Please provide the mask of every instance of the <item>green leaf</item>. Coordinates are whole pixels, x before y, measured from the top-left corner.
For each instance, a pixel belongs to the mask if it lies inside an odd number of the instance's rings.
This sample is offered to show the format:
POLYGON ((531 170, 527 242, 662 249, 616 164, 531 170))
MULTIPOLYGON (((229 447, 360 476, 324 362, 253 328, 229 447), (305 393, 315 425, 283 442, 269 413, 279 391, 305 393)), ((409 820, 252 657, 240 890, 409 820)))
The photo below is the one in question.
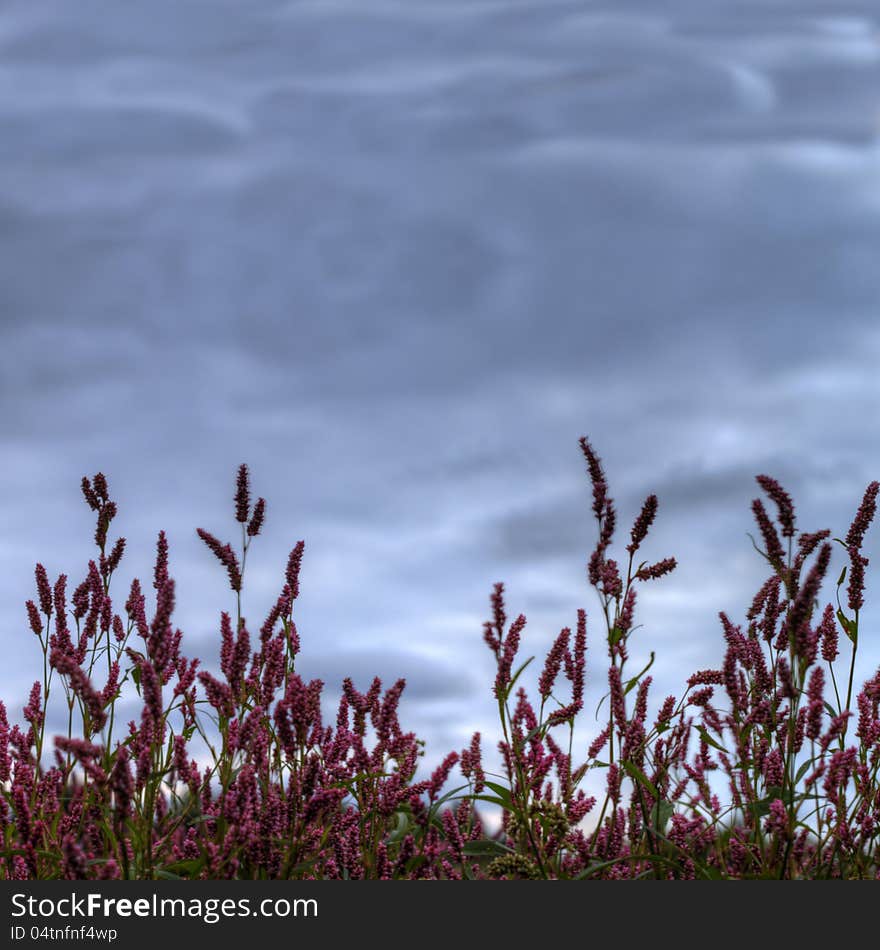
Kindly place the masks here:
POLYGON ((200 858, 181 861, 170 864, 165 867, 156 871, 157 875, 165 879, 177 880, 185 877, 189 877, 200 872, 204 864, 204 859, 200 858))
POLYGON ((507 695, 509 695, 521 674, 531 663, 536 657, 532 656, 521 665, 513 675, 507 688, 507 695))
POLYGON ((655 785, 651 782, 640 768, 631 761, 627 760, 622 763, 625 771, 635 780, 647 789, 655 799, 660 799, 659 793, 655 785))
POLYGON ((674 811, 674 806, 672 802, 660 799, 656 802, 651 810, 651 822, 653 829, 661 835, 665 835, 667 825, 674 811))
POLYGON ((451 790, 443 795, 433 804, 432 809, 435 810, 439 809, 439 806, 452 798, 465 789, 471 788, 467 783, 451 790))
POLYGON ((858 625, 854 620, 852 621, 845 616, 840 608, 837 609, 837 618, 845 632, 848 638, 854 645, 857 643, 858 629, 858 625))
MULTIPOLYGON (((844 566, 837 582, 837 587, 839 587, 843 584, 846 574, 847 570, 847 566, 844 566)), ((839 540, 838 538, 834 540, 839 540)))
POLYGON ((624 690, 624 695, 626 695, 637 685, 641 678, 652 666, 654 664, 655 654, 652 650, 650 656, 650 660, 646 666, 636 675, 629 679, 624 690))
POLYGON ((473 801, 481 801, 496 805, 511 812, 512 810, 511 805, 496 796, 492 796, 480 794, 477 794, 471 797, 473 801))
POLYGON ((727 753, 727 750, 714 739, 710 736, 705 727, 701 725, 697 725, 696 728, 702 739, 710 746, 722 752, 727 753))
POLYGON ((485 785, 499 797, 507 810, 513 810, 511 794, 510 790, 504 786, 497 783, 486 780, 485 785))
POLYGON ((464 856, 475 857, 498 856, 515 853, 513 849, 494 839, 482 839, 480 840, 467 842, 464 846, 463 851, 464 856))
POLYGON ((398 810, 396 826, 389 836, 389 842, 396 842, 402 839, 405 835, 409 827, 409 817, 406 812, 398 810))
POLYGON ((795 785, 797 785, 805 776, 810 767, 814 764, 812 759, 803 763, 800 767, 795 777, 795 785))

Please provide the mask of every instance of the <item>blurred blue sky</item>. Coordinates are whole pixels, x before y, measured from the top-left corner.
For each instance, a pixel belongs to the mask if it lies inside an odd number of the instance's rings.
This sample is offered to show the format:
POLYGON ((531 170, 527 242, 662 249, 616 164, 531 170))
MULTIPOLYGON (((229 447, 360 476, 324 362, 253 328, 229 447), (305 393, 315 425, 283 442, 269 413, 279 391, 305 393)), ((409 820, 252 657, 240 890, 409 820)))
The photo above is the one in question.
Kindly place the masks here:
MULTIPOLYGON (((0 510, 1 695, 19 711, 40 659, 24 613, 36 561, 78 583, 91 553, 91 515, 78 492, 80 476, 103 470, 121 510, 113 529, 130 540, 116 590, 121 601, 133 574, 148 580, 157 530, 168 531, 185 652, 217 660, 219 611, 233 604, 223 573, 194 533, 201 526, 231 541, 235 466, 250 463, 254 490, 268 499, 266 530, 249 554, 245 613, 256 628, 278 592, 289 547, 307 541, 298 614, 304 673, 324 677, 332 696, 343 676, 408 678, 404 721, 427 737, 432 760, 464 744, 474 727, 496 740, 491 661, 480 637, 493 581, 507 582, 509 612, 528 614, 524 651, 541 653, 581 605, 589 611, 589 709, 602 693, 604 663, 595 596, 583 570, 596 536, 577 438, 586 433, 604 459, 625 534, 646 493, 656 491, 661 509, 645 554, 678 557, 679 571, 642 593, 634 662, 656 649, 655 698, 680 690, 688 672, 720 658, 719 609, 740 620, 765 572, 747 537, 756 473, 773 474, 794 494, 802 529, 845 532, 868 481, 880 476, 878 359, 880 355, 880 38, 876 3, 821 0, 585 2, 550 0, 322 0, 152 0, 148 3, 6 0, 0 12, 0 510)), ((868 570, 864 674, 878 661, 879 556, 868 570)), ((874 531, 865 553, 880 554, 874 531)))

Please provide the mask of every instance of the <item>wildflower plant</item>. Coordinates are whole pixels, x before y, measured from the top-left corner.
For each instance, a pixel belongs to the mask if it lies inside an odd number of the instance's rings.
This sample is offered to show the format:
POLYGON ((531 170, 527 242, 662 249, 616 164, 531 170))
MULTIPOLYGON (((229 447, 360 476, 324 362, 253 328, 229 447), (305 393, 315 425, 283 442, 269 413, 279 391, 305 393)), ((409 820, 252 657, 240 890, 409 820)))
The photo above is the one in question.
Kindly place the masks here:
POLYGON ((334 717, 325 722, 322 680, 305 681, 296 668, 301 645, 295 617, 305 545, 295 544, 280 575, 278 596, 260 626, 249 625, 242 609, 249 553, 265 522, 267 502, 252 499, 248 466, 238 468, 233 501, 238 537, 229 543, 200 528, 198 534, 227 576, 231 604, 217 616, 217 666, 184 654, 184 634, 174 625, 175 589, 166 534, 158 534, 150 600, 136 577, 121 595, 117 579, 126 539, 108 540, 117 511, 104 474, 82 479, 82 495, 95 516, 95 554, 76 587, 64 573, 52 581, 42 563, 35 566, 35 596, 24 604, 27 626, 38 645, 40 670, 16 724, 0 702, 0 878, 263 879, 855 878, 876 877, 880 789, 880 670, 858 689, 855 673, 865 586, 864 537, 876 513, 879 483, 871 482, 844 539, 825 531, 798 534, 793 500, 772 477, 756 479, 765 497, 752 503, 759 539, 752 541, 768 573, 740 624, 720 614, 724 652, 716 668, 695 671, 680 694, 656 702, 650 694, 654 653, 640 670, 629 663, 638 591, 676 569, 675 558, 643 559, 643 547, 659 510, 657 496, 647 497, 620 552, 614 548, 618 517, 601 460, 587 439, 580 440, 599 534, 585 571, 600 605, 594 615, 582 610, 556 636, 541 665, 525 655, 526 617, 508 617, 504 586, 496 583, 482 637, 496 664, 491 693, 499 717, 497 774, 484 765, 481 732, 428 773, 423 766, 424 743, 400 722, 399 704, 406 684, 344 680, 334 717), (821 601, 836 543, 846 555, 831 604, 821 601), (587 680, 587 650, 594 637, 603 646, 605 674, 587 680), (67 723, 63 735, 46 734, 50 701, 67 723), (599 695, 598 712, 585 705, 588 687, 599 695), (491 832, 487 805, 501 817, 491 832))

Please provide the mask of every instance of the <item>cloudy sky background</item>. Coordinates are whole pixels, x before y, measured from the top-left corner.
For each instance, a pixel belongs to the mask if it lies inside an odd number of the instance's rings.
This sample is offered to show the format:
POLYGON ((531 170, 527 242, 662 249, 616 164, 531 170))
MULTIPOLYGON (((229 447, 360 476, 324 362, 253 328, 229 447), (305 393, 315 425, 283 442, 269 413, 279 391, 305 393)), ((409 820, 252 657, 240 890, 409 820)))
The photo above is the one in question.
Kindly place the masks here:
MULTIPOLYGON (((303 642, 302 672, 326 679, 331 697, 343 676, 408 678, 404 721, 426 737, 431 760, 464 744, 475 727, 497 740, 490 657, 480 638, 493 581, 507 582, 509 612, 528 614, 524 651, 541 654, 581 605, 589 611, 590 710, 601 695, 604 664, 596 599, 583 570, 596 536, 577 438, 588 434, 604 460, 625 531, 650 490, 661 507, 645 556, 677 556, 679 571, 642 593, 634 662, 656 649, 655 697, 679 691, 688 673, 720 659, 719 609, 740 620, 765 572, 748 539, 756 473, 774 474, 794 494, 802 529, 845 532, 868 481, 880 476, 880 266, 880 40, 873 2, 605 2, 429 0, 86 2, 7 0, 0 12, 0 520, 0 696, 19 710, 40 661, 24 612, 36 561, 78 583, 91 553, 92 518, 77 489, 81 475, 105 471, 121 512, 113 528, 130 540, 115 591, 123 596, 134 574, 148 582, 157 529, 168 531, 185 652, 216 663, 219 611, 233 605, 224 574, 194 533, 197 526, 234 540, 231 499, 237 464, 250 463, 255 491, 269 500, 266 528, 249 553, 245 613, 257 628, 279 590, 288 549, 301 537, 307 544, 297 618, 303 642)), ((879 660, 880 534, 870 535, 863 675, 879 660)))

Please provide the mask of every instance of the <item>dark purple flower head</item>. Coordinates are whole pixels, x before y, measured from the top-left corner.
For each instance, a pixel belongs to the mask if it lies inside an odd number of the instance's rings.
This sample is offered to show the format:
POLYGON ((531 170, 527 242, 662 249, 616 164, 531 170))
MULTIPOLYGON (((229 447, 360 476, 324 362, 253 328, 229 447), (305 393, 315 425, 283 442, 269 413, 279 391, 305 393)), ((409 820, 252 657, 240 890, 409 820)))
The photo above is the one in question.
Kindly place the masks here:
POLYGON ((92 586, 91 581, 91 574, 86 579, 79 584, 72 595, 71 601, 73 609, 73 615, 76 620, 80 620, 85 617, 89 610, 92 586))
POLYGON ((607 483, 600 459, 593 449, 590 443, 586 437, 582 437, 579 442, 582 452, 587 463, 587 468, 593 487, 594 500, 593 511, 597 518, 601 518, 606 510, 607 483))
POLYGON ((568 627, 562 629, 547 655, 542 673, 539 679, 538 687, 540 695, 546 700, 551 694, 567 648, 571 633, 568 627))
POLYGON ((83 880, 88 878, 88 867, 86 857, 81 847, 72 834, 68 834, 63 837, 61 844, 62 866, 62 877, 66 880, 83 880))
POLYGON ((122 619, 118 614, 114 614, 112 624, 113 631, 115 640, 119 643, 123 642, 126 638, 126 631, 122 619))
POLYGON ((631 531, 631 542, 627 547, 627 551, 631 554, 635 553, 647 535, 649 529, 655 519, 658 507, 658 500, 656 495, 650 494, 647 498, 637 519, 631 531))
POLYGON ((824 670, 820 667, 815 667, 811 673, 807 693, 808 704, 807 711, 806 736, 812 740, 818 739, 821 733, 824 711, 824 670))
POLYGON ((590 585, 597 588, 601 582, 604 563, 604 552, 601 547, 597 547, 591 554, 587 567, 587 577, 590 585))
POLYGON ((799 567, 813 552, 820 542, 829 537, 831 533, 827 528, 820 531, 809 533, 802 533, 798 539, 798 545, 799 551, 796 563, 799 567))
POLYGON ((877 481, 872 481, 866 489, 862 502, 850 527, 845 540, 846 547, 860 550, 863 542, 864 535, 874 518, 876 513, 877 498, 880 485, 877 481))
POLYGON ((583 609, 578 609, 578 619, 570 662, 566 664, 566 674, 572 684, 572 716, 582 708, 585 682, 586 650, 586 624, 587 620, 586 613, 583 609))
POLYGON ((82 766, 86 774, 96 782, 101 783, 106 782, 107 776, 100 763, 104 750, 103 746, 78 738, 69 738, 65 736, 55 736, 55 742, 56 748, 70 756, 82 766))
POLYGON ((174 661, 175 644, 172 632, 171 618, 175 604, 175 581, 168 576, 163 585, 158 591, 156 601, 156 612, 150 627, 150 633, 147 640, 147 652, 161 676, 174 661))
POLYGON ((158 534, 157 543, 157 550, 154 568, 154 580, 153 585, 155 590, 160 591, 162 590, 169 578, 168 569, 168 555, 169 551, 167 538, 164 531, 160 530, 158 534))
POLYGON ((746 615, 748 620, 754 620, 759 617, 767 602, 772 592, 777 589, 780 583, 780 578, 778 574, 774 573, 762 586, 756 594, 746 615))
POLYGON ((603 553, 611 543, 616 529, 616 510, 614 507, 613 502, 610 498, 605 500, 605 506, 602 518, 602 524, 598 543, 598 547, 603 553))
POLYGON ((610 666, 608 672, 609 691, 611 710, 615 720, 615 725, 618 730, 622 729, 625 725, 628 717, 626 712, 625 697, 621 681, 620 668, 616 666, 610 666))
POLYGON ((657 579, 669 573, 675 569, 677 565, 677 561, 673 556, 662 560, 652 565, 641 568, 637 571, 635 577, 642 581, 657 579))
POLYGON ((688 687, 692 687, 698 685, 723 685, 724 681, 724 674, 722 670, 709 669, 698 671, 691 675, 687 682, 688 687))
POLYGON ((655 727, 668 727, 675 710, 676 701, 675 696, 671 695, 666 697, 658 712, 655 722, 655 727))
POLYGON ((864 568, 869 564, 869 559, 861 555, 857 547, 853 545, 848 548, 848 553, 850 560, 849 580, 847 592, 848 596, 848 607, 855 612, 859 611, 864 604, 865 573, 864 568))
POLYGON ((23 714, 25 718, 38 732, 43 721, 43 711, 41 698, 42 692, 40 681, 35 681, 30 692, 28 704, 24 707, 23 714))
POLYGON ((35 576, 41 612, 48 617, 52 614, 53 608, 53 599, 52 592, 45 567, 41 563, 37 563, 35 570, 35 576))
POLYGON ((66 586, 67 578, 66 574, 60 574, 57 580, 53 592, 53 598, 55 611, 56 645, 60 650, 74 651, 67 622, 66 609, 66 586))
POLYGON ((39 612, 35 604, 31 599, 26 602, 26 608, 30 627, 34 634, 38 636, 38 637, 42 635, 42 621, 41 623, 39 612))
POLYGON ((105 564, 104 576, 108 576, 116 570, 121 560, 125 550, 126 540, 124 537, 119 537, 115 543, 110 554, 107 558, 105 564))
POLYGON ((829 603, 825 608, 819 628, 821 639, 821 651, 823 659, 830 663, 836 661, 838 654, 838 635, 834 607, 829 603))
POLYGON ((526 618, 521 613, 511 625, 501 647, 494 689, 495 696, 500 699, 505 695, 510 682, 512 671, 512 665, 518 651, 521 633, 526 624, 526 618))
POLYGON ((273 635, 278 620, 283 617, 287 617, 290 613, 292 601, 292 591, 288 584, 285 584, 280 595, 271 609, 260 631, 260 638, 264 643, 273 635))
POLYGON ((776 836, 783 839, 789 837, 789 821, 785 806, 781 799, 777 798, 769 804, 769 811, 764 823, 765 832, 776 836))
POLYGON ((778 569, 782 567, 784 556, 784 552, 775 527, 770 520, 760 499, 754 499, 752 503, 752 509, 764 542, 765 552, 772 565, 778 569))
POLYGON ((797 645, 803 641, 803 627, 808 623, 825 574, 829 566, 832 548, 830 543, 824 542, 820 548, 816 560, 805 581, 799 590, 786 620, 784 629, 788 636, 790 644, 797 645))
POLYGON ((95 543, 103 552, 106 544, 107 534, 110 524, 117 514, 117 508, 114 502, 108 501, 102 505, 98 515, 95 536, 95 543))
POLYGON ((290 553, 286 570, 286 582, 290 589, 292 599, 296 600, 299 594, 299 576, 305 545, 304 541, 299 540, 290 553))
POLYGON ((766 475, 757 475, 756 480, 777 506, 779 522, 782 528, 782 536, 788 538, 794 537, 795 532, 795 517, 793 503, 789 495, 776 480, 766 475))
POLYGON ((243 618, 229 659, 228 667, 225 671, 228 683, 234 692, 238 692, 241 688, 248 662, 251 656, 250 645, 250 636, 243 618))
POLYGON ((288 681, 284 696, 276 705, 273 716, 283 750, 289 759, 294 760, 307 745, 311 734, 321 727, 321 695, 324 683, 319 679, 312 680, 307 685, 298 674, 292 674, 288 681))
POLYGON ((432 774, 429 783, 428 790, 429 798, 433 803, 436 799, 447 780, 450 772, 454 766, 459 760, 459 754, 456 752, 450 752, 432 774))
POLYGON ((247 526, 247 536, 254 537, 259 535, 264 522, 265 514, 266 502, 264 498, 260 497, 255 504, 253 514, 250 521, 247 526))
POLYGON ((621 634, 628 634, 632 629, 634 618, 634 613, 637 597, 637 593, 635 587, 630 587, 625 596, 616 625, 621 634))
POLYGON ((92 486, 91 480, 84 476, 81 482, 81 487, 84 498, 91 509, 96 512, 100 510, 101 502, 92 486))
POLYGON ((243 524, 248 521, 250 504, 249 473, 247 464, 241 464, 238 470, 236 485, 235 502, 235 516, 237 521, 243 524))
POLYGON ((231 620, 229 613, 224 610, 221 614, 221 637, 220 658, 221 670, 228 679, 234 648, 234 637, 231 620))
POLYGON ((709 686, 696 690, 690 694, 689 701, 688 699, 690 705, 699 706, 705 706, 712 697, 714 693, 714 687, 709 686))
POLYGON ((236 592, 240 592, 242 583, 241 571, 236 557, 230 545, 224 545, 215 537, 202 529, 197 529, 197 534, 206 544, 212 552, 226 569, 229 577, 231 589, 236 592))
POLYGON ((120 668, 118 660, 112 660, 106 684, 101 694, 102 701, 105 706, 115 699, 119 688, 119 682, 120 668))
POLYGON ((139 580, 136 577, 132 582, 129 596, 125 604, 125 609, 130 618, 134 623, 139 635, 146 641, 149 636, 149 629, 145 612, 145 598, 142 592, 139 580))
POLYGON ((0 782, 5 782, 9 780, 12 761, 8 746, 10 731, 5 704, 0 700, 0 782))
POLYGON ((485 789, 485 775, 482 764, 481 745, 481 732, 474 732, 469 747, 461 752, 461 771, 466 779, 473 780, 474 790, 477 795, 485 789))
POLYGON ((496 582, 493 587, 493 591, 490 597, 490 602, 493 614, 492 622, 499 639, 503 638, 503 633, 506 622, 506 615, 504 599, 504 584, 500 582, 496 582))
POLYGON ((109 491, 107 481, 105 476, 102 472, 98 472, 94 477, 92 482, 94 489, 96 495, 101 502, 105 503, 109 501, 109 491))
POLYGON ((234 700, 232 692, 227 684, 219 681, 208 672, 202 672, 197 675, 204 688, 208 701, 222 717, 229 718, 234 714, 234 700))
POLYGON ((602 592, 608 596, 617 599, 622 593, 623 587, 623 583, 616 560, 609 559, 604 561, 600 573, 600 583, 602 592))

